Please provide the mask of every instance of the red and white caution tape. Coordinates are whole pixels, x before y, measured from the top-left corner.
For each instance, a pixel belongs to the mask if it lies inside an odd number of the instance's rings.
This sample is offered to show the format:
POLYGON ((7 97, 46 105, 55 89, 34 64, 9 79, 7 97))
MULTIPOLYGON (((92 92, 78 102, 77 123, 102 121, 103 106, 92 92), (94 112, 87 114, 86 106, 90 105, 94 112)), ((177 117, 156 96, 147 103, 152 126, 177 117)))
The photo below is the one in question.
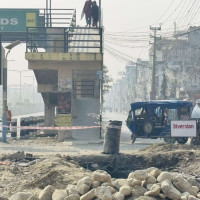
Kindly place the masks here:
MULTIPOLYGON (((12 129, 28 130, 75 130, 88 129, 99 128, 103 126, 79 126, 65 127, 61 127, 55 126, 51 127, 47 127, 31 126, 14 126, 0 125, 0 126, 12 129)), ((121 129, 121 126, 109 125, 105 127, 108 128, 121 129)))
POLYGON ((99 128, 102 126, 81 126, 65 127, 45 127, 29 126, 6 126, 2 125, 2 127, 5 127, 13 129, 28 130, 75 130, 86 129, 99 128))

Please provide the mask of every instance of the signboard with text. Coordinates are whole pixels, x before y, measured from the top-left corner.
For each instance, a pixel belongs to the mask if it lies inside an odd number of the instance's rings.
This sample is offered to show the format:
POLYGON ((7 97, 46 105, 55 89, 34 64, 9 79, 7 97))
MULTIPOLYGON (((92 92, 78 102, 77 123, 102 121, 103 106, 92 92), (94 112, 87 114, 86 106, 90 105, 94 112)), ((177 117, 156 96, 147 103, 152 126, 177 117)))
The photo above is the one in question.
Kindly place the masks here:
POLYGON ((26 32, 26 28, 29 27, 37 27, 39 22, 39 10, 37 9, 0 9, 0 33, 4 33, 21 32, 26 32))
POLYGON ((171 137, 196 137, 197 133, 197 131, 196 120, 172 120, 171 123, 171 137))

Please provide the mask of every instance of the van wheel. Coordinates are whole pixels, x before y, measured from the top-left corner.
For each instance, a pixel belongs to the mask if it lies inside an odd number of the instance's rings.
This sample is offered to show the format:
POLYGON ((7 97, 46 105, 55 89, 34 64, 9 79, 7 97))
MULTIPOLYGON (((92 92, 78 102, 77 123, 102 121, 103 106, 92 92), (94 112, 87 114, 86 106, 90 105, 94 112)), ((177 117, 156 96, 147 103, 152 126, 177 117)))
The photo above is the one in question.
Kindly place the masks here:
POLYGON ((136 139, 136 137, 133 133, 131 136, 131 143, 134 143, 136 139))
POLYGON ((173 144, 177 141, 176 140, 175 138, 165 137, 164 140, 165 143, 173 144))
POLYGON ((192 137, 190 141, 190 145, 200 145, 200 138, 198 137, 192 137))
POLYGON ((188 139, 187 137, 184 137, 180 138, 176 138, 176 140, 179 144, 183 144, 187 143, 188 139))
POLYGON ((150 122, 145 122, 144 126, 143 127, 144 133, 149 134, 152 132, 153 128, 153 124, 150 122))

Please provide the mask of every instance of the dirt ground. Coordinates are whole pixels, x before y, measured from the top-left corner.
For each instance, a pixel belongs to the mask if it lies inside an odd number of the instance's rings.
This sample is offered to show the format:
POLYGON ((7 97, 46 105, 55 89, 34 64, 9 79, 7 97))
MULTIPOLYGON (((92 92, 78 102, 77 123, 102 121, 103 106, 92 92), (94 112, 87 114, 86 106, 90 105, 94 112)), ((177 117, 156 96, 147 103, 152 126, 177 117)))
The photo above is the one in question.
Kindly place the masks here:
POLYGON ((79 141, 70 141, 59 143, 53 138, 42 138, 38 139, 33 139, 17 141, 11 141, 7 144, 0 143, 1 156, 0 154, 0 194, 4 195, 8 197, 17 192, 18 191, 28 190, 38 194, 41 189, 50 184, 59 189, 64 189, 69 184, 73 184, 77 183, 79 179, 97 169, 101 169, 105 170, 111 174, 113 178, 126 178, 130 172, 139 169, 144 169, 152 166, 157 167, 162 170, 177 172, 184 174, 186 176, 195 176, 196 178, 200 178, 200 148, 195 146, 172 144, 163 144, 165 143, 154 144, 139 150, 130 150, 129 146, 119 154, 109 155, 111 154, 102 154, 103 142, 101 140, 94 142, 86 143, 79 141))

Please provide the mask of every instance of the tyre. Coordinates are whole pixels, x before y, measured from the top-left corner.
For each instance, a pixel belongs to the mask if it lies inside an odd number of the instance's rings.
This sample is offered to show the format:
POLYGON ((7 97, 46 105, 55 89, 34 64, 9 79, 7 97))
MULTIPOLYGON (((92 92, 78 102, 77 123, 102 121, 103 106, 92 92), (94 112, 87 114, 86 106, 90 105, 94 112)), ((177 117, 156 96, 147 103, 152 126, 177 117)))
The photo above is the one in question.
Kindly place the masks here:
POLYGON ((187 137, 184 137, 180 138, 176 138, 176 140, 179 144, 183 144, 187 143, 188 139, 187 137))
POLYGON ((165 137, 164 140, 165 144, 166 143, 174 144, 176 142, 176 138, 165 137))
POLYGON ((149 134, 152 132, 153 128, 153 124, 150 122, 145 122, 144 126, 143 127, 144 133, 149 134))

